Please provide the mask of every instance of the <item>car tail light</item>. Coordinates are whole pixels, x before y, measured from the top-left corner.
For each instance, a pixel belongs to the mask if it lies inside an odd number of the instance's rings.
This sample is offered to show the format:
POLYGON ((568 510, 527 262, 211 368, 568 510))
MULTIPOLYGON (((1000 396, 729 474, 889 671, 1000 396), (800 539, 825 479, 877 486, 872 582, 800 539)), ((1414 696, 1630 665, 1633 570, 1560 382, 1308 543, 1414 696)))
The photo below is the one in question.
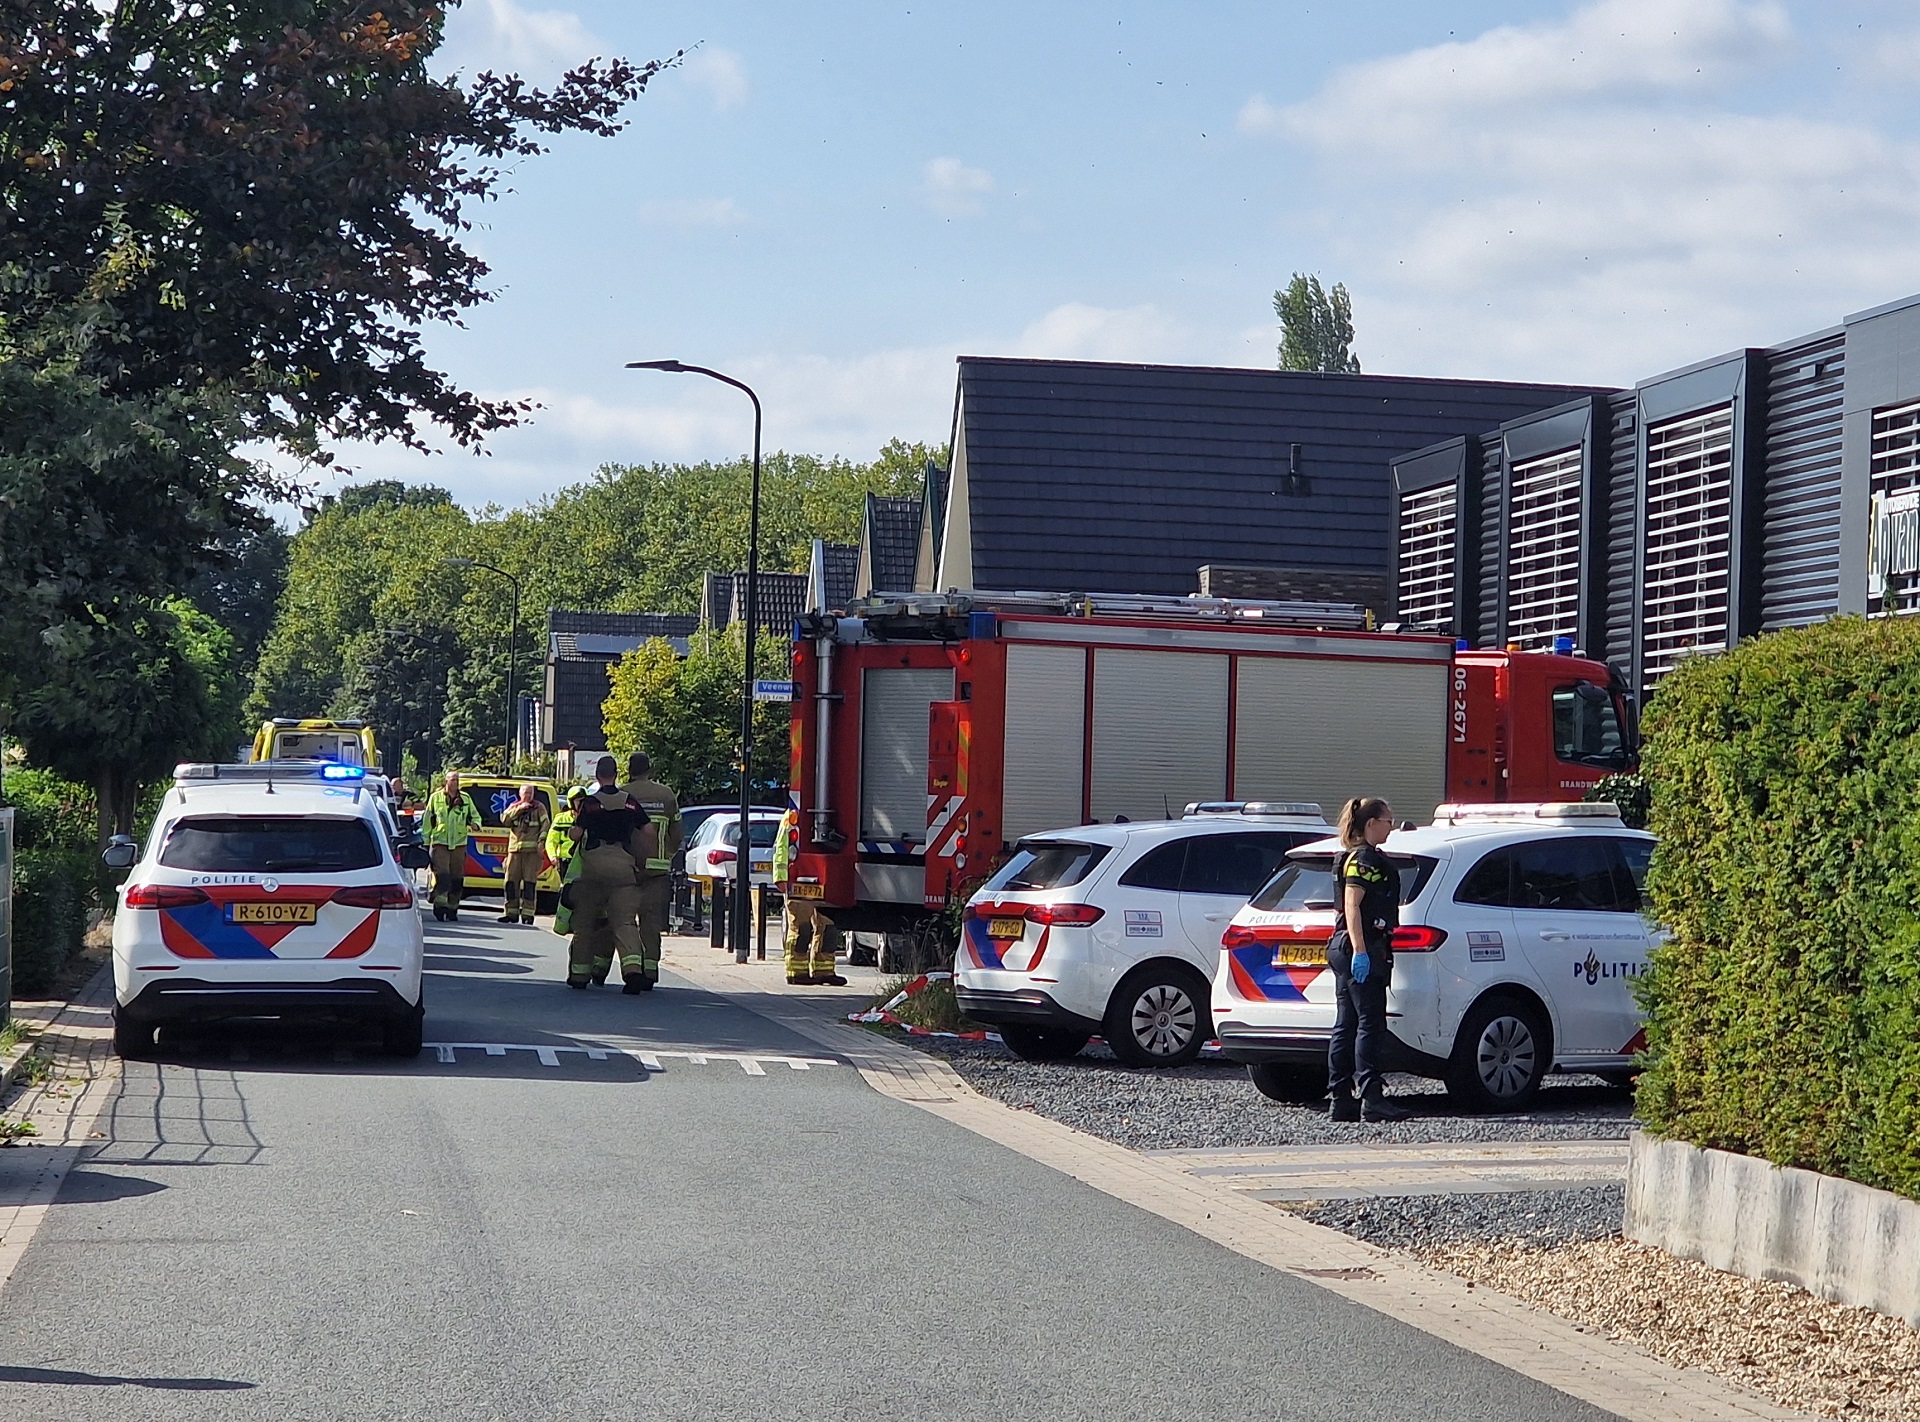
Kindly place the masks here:
POLYGON ((716 849, 709 852, 710 862, 718 864, 736 862, 738 857, 736 851, 724 849, 716 849))
POLYGON ((1097 906, 1081 904, 1042 904, 1029 906, 1025 915, 1030 922, 1050 926, 1088 926, 1096 922, 1104 916, 1104 910, 1097 906))
POLYGON ((123 902, 126 907, 141 909, 174 909, 188 907, 209 902, 209 896, 201 889, 181 886, 144 884, 131 887, 124 893, 123 902))
POLYGON ((1259 941, 1255 932, 1251 927, 1240 924, 1231 924, 1222 935, 1221 946, 1227 950, 1254 947, 1259 941))
POLYGON ((395 883, 343 887, 332 896, 332 902, 349 907, 379 910, 397 910, 412 909, 415 905, 414 892, 408 885, 395 883))
POLYGON ((1424 925, 1407 925, 1392 929, 1390 936, 1390 946, 1394 952, 1425 952, 1437 950, 1446 940, 1447 934, 1443 929, 1424 925))

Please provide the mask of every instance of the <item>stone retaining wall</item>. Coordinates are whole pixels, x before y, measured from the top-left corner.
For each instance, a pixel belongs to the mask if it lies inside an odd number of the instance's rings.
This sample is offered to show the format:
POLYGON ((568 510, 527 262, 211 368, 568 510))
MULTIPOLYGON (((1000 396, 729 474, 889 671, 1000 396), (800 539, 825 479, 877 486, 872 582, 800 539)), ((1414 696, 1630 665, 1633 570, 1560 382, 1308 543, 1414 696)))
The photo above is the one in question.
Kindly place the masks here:
POLYGON ((1640 1132, 1631 1137, 1623 1229, 1627 1237, 1747 1278, 1789 1281, 1833 1301, 1874 1309, 1920 1327, 1920 1203, 1849 1181, 1640 1132))

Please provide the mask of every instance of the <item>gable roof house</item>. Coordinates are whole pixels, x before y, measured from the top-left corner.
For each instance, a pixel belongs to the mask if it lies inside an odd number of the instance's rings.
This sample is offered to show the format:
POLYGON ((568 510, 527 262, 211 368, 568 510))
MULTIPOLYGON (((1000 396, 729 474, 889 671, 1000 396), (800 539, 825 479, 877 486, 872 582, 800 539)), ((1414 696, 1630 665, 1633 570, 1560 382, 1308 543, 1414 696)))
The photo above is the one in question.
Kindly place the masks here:
POLYGON ((1091 591, 1279 597, 1362 602, 1387 615, 1393 605, 1390 462, 1404 452, 1594 393, 1587 387, 1447 379, 997 358, 961 357, 947 479, 938 499, 941 530, 921 529, 917 591, 960 589, 1091 591))
MULTIPOLYGON (((873 592, 909 592, 915 589, 915 567, 919 552, 925 498, 887 496, 870 493, 866 495, 853 596, 865 596, 873 592)), ((932 478, 936 470, 929 468, 928 477, 932 478)))
POLYGON ((541 741, 547 750, 602 747, 605 741, 602 708, 609 693, 608 667, 655 636, 667 639, 682 656, 687 652, 687 639, 696 629, 699 620, 691 615, 549 610, 541 741))

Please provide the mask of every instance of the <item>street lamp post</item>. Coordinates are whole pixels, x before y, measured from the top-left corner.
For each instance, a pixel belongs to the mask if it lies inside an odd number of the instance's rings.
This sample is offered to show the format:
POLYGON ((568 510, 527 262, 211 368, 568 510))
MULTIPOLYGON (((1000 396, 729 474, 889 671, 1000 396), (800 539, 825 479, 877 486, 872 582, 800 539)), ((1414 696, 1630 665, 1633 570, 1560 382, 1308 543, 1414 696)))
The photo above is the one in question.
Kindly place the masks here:
POLYGON ((512 575, 497 567, 464 557, 449 557, 442 561, 449 566, 487 571, 505 579, 511 588, 511 607, 506 676, 503 758, 503 774, 510 776, 512 772, 515 737, 514 660, 517 644, 518 609, 520 596, 519 582, 512 575))
POLYGON ((745 606, 746 636, 741 715, 741 756, 739 842, 730 931, 736 962, 745 963, 749 957, 749 916, 751 864, 751 794, 753 771, 753 726, 755 671, 755 646, 758 629, 758 535, 760 508, 762 408, 758 395, 745 383, 717 371, 672 360, 630 362, 626 368, 702 375, 745 392, 753 405, 754 423, 745 606))

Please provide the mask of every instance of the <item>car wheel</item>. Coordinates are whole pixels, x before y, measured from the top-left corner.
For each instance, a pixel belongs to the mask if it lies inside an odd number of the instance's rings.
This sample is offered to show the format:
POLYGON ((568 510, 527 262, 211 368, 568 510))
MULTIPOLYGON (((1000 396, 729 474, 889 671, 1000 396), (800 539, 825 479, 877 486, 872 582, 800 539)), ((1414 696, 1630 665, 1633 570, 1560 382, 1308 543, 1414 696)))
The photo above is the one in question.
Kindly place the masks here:
POLYGON ((1312 1105, 1324 1101, 1327 1095, 1328 1075, 1325 1065, 1306 1065, 1282 1062, 1252 1063, 1248 1067, 1249 1079, 1262 1096, 1274 1101, 1292 1105, 1312 1105))
POLYGON ((1103 1030, 1106 1042, 1119 1060, 1130 1065, 1166 1068, 1191 1064, 1209 1037, 1210 987, 1197 973, 1170 964, 1146 968, 1123 981, 1110 1003, 1103 1030))
POLYGON ((423 1049, 424 1017, 424 1000, 402 1016, 385 1024, 382 1033, 382 1049, 385 1054, 399 1058, 416 1058, 423 1049))
POLYGON ((535 910, 537 916, 551 916, 556 913, 560 900, 558 891, 536 891, 536 903, 535 910))
POLYGON ((1489 1112, 1508 1112, 1522 1109, 1532 1102, 1552 1062, 1550 1027, 1541 1012, 1531 1004, 1515 997, 1492 997, 1475 1004, 1462 1023, 1444 1081, 1450 1095, 1471 1109, 1489 1112))
POLYGON ((130 1017, 123 1009, 115 1010, 113 1021, 113 1043, 115 1054, 124 1059, 140 1059, 151 1055, 155 1051, 157 1030, 154 1024, 130 1017))
POLYGON ((1062 1060, 1077 1055, 1091 1038, 1091 1034, 1063 1029, 1050 1029, 1002 1025, 998 1030, 1004 1044, 1017 1056, 1025 1060, 1041 1062, 1062 1060))

